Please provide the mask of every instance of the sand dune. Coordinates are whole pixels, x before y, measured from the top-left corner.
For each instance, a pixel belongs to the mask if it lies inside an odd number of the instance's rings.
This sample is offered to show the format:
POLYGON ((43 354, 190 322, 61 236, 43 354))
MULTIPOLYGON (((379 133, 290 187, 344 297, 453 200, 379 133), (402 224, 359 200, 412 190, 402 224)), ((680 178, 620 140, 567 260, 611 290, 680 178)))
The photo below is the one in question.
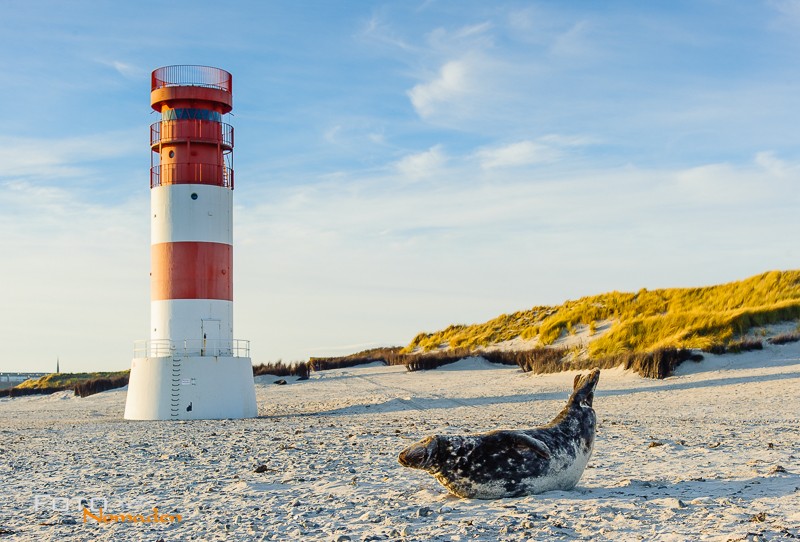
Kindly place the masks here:
POLYGON ((396 454, 409 443, 431 433, 479 432, 501 427, 531 427, 549 421, 566 401, 574 373, 536 376, 474 358, 431 372, 407 373, 403 367, 372 366, 316 373, 309 380, 276 387, 269 376, 256 378, 260 417, 252 420, 183 422, 123 422, 125 389, 80 399, 67 393, 0 401, 0 465, 3 505, 0 509, 0 538, 14 540, 352 540, 756 540, 788 540, 800 537, 800 348, 794 344, 739 355, 709 356, 700 364, 684 364, 673 377, 655 382, 618 370, 603 371, 595 400, 599 426, 594 455, 576 490, 494 501, 470 501, 451 497, 431 476, 399 466, 396 454), (152 507, 182 519, 171 523, 84 523, 80 499, 106 505, 106 512, 153 515, 152 507))

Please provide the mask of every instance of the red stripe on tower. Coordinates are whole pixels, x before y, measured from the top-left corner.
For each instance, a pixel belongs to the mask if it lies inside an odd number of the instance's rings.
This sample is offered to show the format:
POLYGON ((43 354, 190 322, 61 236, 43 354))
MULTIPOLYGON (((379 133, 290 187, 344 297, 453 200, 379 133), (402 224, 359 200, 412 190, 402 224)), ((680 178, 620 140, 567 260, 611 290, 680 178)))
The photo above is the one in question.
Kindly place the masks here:
POLYGON ((186 299, 202 299, 233 300, 232 273, 232 246, 220 243, 200 242, 174 242, 151 245, 151 300, 186 299))

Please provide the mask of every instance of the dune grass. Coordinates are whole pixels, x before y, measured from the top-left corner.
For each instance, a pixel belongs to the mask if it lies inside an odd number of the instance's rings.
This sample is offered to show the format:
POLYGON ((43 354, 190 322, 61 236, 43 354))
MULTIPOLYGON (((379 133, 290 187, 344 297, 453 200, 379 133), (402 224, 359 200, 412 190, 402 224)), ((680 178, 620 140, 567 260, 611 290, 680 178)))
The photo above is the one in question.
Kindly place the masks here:
POLYGON ((30 395, 41 395, 54 393, 59 391, 74 390, 75 395, 82 397, 87 397, 99 392, 122 387, 128 384, 130 370, 110 372, 74 373, 52 373, 33 380, 27 380, 12 388, 0 391, 0 397, 18 397, 30 395))
POLYGON ((466 325, 453 325, 439 332, 418 334, 402 353, 427 352, 441 348, 475 348, 488 346, 519 337, 540 346, 552 346, 558 339, 571 333, 580 325, 587 326, 594 336, 600 322, 613 322, 609 331, 589 344, 589 357, 596 359, 631 352, 645 352, 668 348, 708 350, 733 343, 750 329, 774 323, 800 319, 800 271, 771 271, 745 280, 721 285, 697 288, 643 289, 635 293, 612 292, 567 302, 555 307, 538 306, 526 311, 503 315, 482 324, 466 325))
POLYGON ((109 379, 116 378, 129 374, 129 370, 124 371, 106 372, 76 373, 53 373, 46 375, 34 380, 28 380, 15 387, 17 390, 24 389, 33 389, 44 390, 56 388, 61 390, 74 388, 78 384, 94 379, 103 378, 109 379))

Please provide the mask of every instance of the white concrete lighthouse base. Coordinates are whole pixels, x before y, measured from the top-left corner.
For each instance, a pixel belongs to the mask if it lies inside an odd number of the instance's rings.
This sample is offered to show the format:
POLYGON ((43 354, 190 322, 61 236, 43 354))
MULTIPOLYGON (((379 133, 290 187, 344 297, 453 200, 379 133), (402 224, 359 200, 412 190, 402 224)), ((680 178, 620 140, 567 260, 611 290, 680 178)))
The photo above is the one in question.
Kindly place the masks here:
POLYGON ((176 356, 136 358, 132 361, 124 418, 131 420, 238 419, 258 416, 251 359, 242 357, 202 356, 176 356))

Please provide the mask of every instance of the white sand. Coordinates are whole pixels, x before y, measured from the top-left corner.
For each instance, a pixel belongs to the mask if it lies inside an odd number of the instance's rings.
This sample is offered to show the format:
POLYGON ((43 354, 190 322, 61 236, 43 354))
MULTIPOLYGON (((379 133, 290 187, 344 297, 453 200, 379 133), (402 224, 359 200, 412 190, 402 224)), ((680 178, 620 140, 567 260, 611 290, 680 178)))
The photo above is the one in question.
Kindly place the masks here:
POLYGON ((657 382, 617 370, 603 371, 594 405, 600 421, 594 456, 576 490, 494 501, 463 500, 452 497, 428 474, 399 466, 396 456, 407 444, 429 434, 535 426, 549 421, 563 406, 575 373, 537 376, 471 359, 434 371, 408 374, 403 367, 370 366, 314 374, 310 380, 277 387, 269 376, 256 379, 261 418, 251 420, 184 422, 127 422, 122 419, 126 391, 118 390, 79 400, 68 393, 0 401, 0 471, 2 478, 0 521, 0 540, 165 540, 451 540, 791 540, 800 536, 800 345, 796 344, 737 355, 708 356, 704 362, 683 364, 676 376, 657 382), (83 523, 79 498, 106 497, 110 513, 150 514, 154 505, 162 512, 183 514, 183 522, 169 525, 83 523), (53 511, 53 497, 74 499, 67 511, 53 511), (262 463, 268 471, 253 472, 262 463))

